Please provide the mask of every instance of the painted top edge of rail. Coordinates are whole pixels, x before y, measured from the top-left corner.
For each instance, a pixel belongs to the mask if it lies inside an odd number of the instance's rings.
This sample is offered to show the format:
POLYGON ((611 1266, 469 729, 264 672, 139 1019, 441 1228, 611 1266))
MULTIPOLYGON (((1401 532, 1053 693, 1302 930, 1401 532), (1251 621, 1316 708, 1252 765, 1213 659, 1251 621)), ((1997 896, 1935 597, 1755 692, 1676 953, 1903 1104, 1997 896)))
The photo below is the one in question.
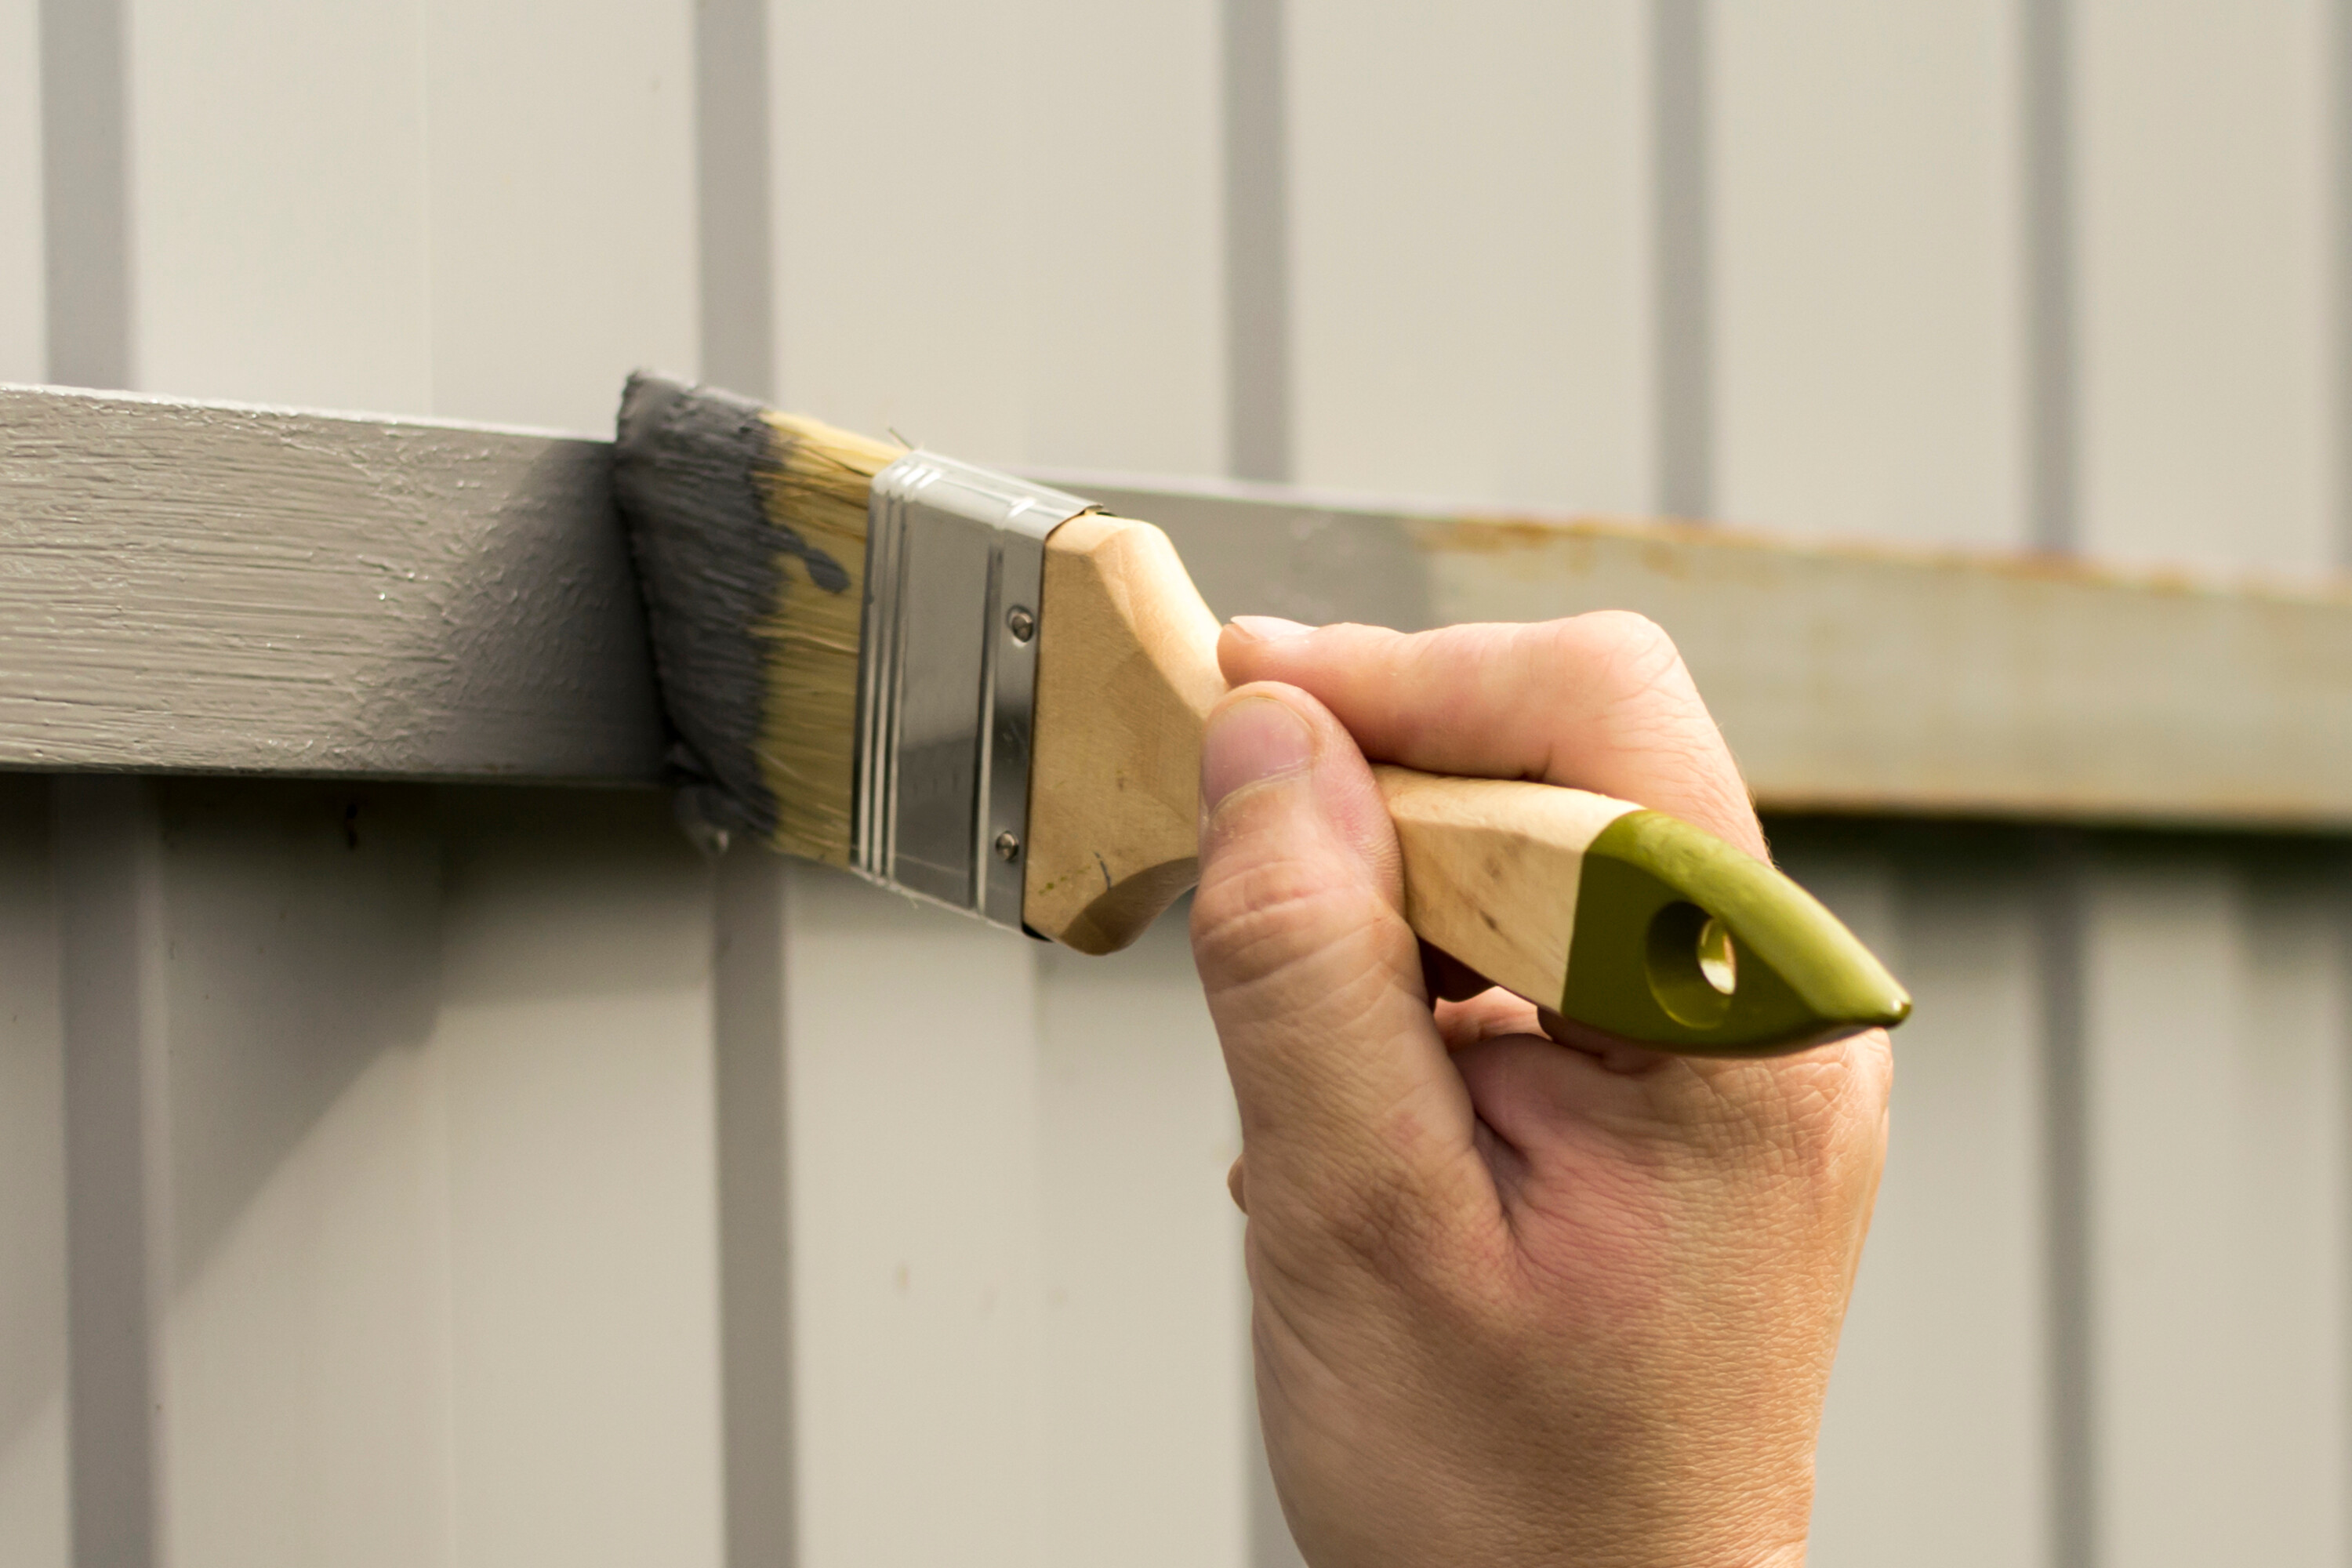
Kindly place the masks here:
POLYGON ((571 443, 610 444, 610 437, 538 426, 418 415, 332 409, 210 398, 195 398, 160 394, 0 381, 0 396, 28 395, 95 403, 110 403, 383 426, 394 426, 501 436, 571 443))

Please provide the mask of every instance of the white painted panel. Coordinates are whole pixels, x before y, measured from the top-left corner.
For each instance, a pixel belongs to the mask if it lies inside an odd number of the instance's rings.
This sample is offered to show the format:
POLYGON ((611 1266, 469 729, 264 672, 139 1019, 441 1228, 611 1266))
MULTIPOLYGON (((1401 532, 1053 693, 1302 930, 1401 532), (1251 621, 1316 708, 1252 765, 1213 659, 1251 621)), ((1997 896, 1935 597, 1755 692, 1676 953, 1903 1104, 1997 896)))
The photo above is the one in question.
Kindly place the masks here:
POLYGON ((1248 1355, 1239 1215, 1225 1190, 1225 1173, 1240 1147, 1231 1095, 1180 913, 1162 920, 1130 951, 1097 960, 1055 948, 1040 950, 1042 1160, 1048 1562, 1080 1568, 1112 1561, 1139 1568, 1238 1567, 1247 1560, 1249 1524, 1244 1442, 1255 1435, 1244 1392, 1248 1355))
POLYGON ((446 796, 440 1012, 433 1042, 445 1073, 453 1532, 458 1563, 614 1568, 649 1563, 713 1568, 721 1561, 717 1247, 711 1058, 711 878, 654 795, 480 790, 446 796))
POLYGON ((2097 1533, 2105 1560, 2137 1565, 2339 1561, 2346 1548, 2341 1480, 2347 1452, 2342 1392, 2342 971, 2334 936, 2293 893, 2251 899, 2243 874, 2217 857, 2153 852, 2109 861, 2091 885, 2086 921, 2086 1062, 2090 1096, 2097 1533))
MULTIPOLYGON (((2092 868, 2085 931, 2094 1531, 2107 1560, 2131 1563, 2340 1561, 2348 1545, 2341 1510, 2348 1466, 2339 1303, 2347 1243, 2342 1228, 2341 963, 2299 938, 2275 893, 2217 856, 2153 851, 2092 868)), ((2330 563, 2336 530, 2335 289, 2331 10, 2313 2, 2251 7, 2210 0, 2081 5, 2074 29, 2081 542, 2097 553, 2309 572, 2330 563)))
POLYGON ((1709 153, 1715 194, 1717 509, 1728 519, 1798 531, 2008 546, 2025 540, 2024 449, 2017 6, 2003 0, 1894 6, 1865 0, 1762 0, 1711 8, 1713 83, 1709 153))
POLYGON ((165 1532, 173 1561, 189 1564, 719 1562, 716 1271, 708 1043, 709 877, 648 795, 453 794, 438 825, 428 792, 242 784, 182 785, 166 795, 164 827, 170 987, 173 1302, 164 1342, 165 1532))
MULTIPOLYGON (((1102 969, 1057 958, 1041 991, 1034 945, 796 867, 784 923, 800 1536, 806 1563, 1240 1562, 1244 1547, 1239 1251, 1222 1186, 1228 1099, 1180 930, 1102 969)), ((770 11, 780 398, 832 419, 990 459, 1213 473, 1225 463, 1216 0, 1160 0, 1114 7, 1047 0, 959 5, 788 0, 770 11)))
POLYGON ((692 374, 698 335, 691 0, 415 0, 429 18, 426 73, 419 91, 426 108, 430 208, 432 411, 446 415, 608 434, 625 374, 643 365, 692 374))
POLYGON ((1038 1012, 1034 954, 1024 938, 882 892, 840 874, 796 865, 789 879, 785 983, 802 1563, 805 1568, 927 1568, 939 1563, 1025 1568, 1042 1559, 1050 1497, 1044 1473, 1038 1012))
POLYGON ((1031 460, 1182 471, 1216 471, 1223 464, 1214 0, 1160 0, 1108 7, 1075 0, 991 0, 985 4, 780 0, 771 16, 778 289, 776 355, 783 400, 859 429, 884 431, 983 461, 1031 460))
POLYGON ((437 1004, 439 868, 427 794, 413 789, 352 793, 317 786, 184 784, 162 795, 167 991, 170 1304, 163 1334, 163 1546, 173 1563, 192 1565, 384 1564, 446 1562, 449 1464, 445 1200, 434 1152, 437 1069, 428 1052, 437 1004))
POLYGON ((41 119, 38 36, 39 0, 0 0, 0 382, 33 383, 47 380, 41 119))
POLYGON ((46 781, 20 776, 0 782, 0 1562, 26 1568, 67 1568, 68 1545, 63 1065, 56 926, 48 875, 46 781))
POLYGON ((2081 406, 2081 545, 2095 553, 2305 571, 2329 563, 2333 549, 2331 363, 2337 351, 2329 295, 2337 276, 2329 183, 2331 8, 2314 0, 2250 5, 2229 0, 2082 0, 2075 31, 2081 406))
POLYGON ((1647 169, 1647 8, 1627 0, 1478 0, 1438 8, 1388 0, 1299 0, 1289 7, 1295 479, 1349 489, 1641 513, 1654 501, 1647 169))
POLYGON ((2040 1063, 2032 889, 2023 867, 1985 848, 1912 848, 1891 868, 1823 877, 1810 855, 1795 869, 1879 950, 1915 994, 1916 1016, 1895 1035, 1896 1072, 1888 1163, 1826 1407, 1810 1561, 1818 1564, 2031 1565, 2047 1562, 2040 1063))
POLYGON ((308 0, 130 0, 128 58, 135 384, 144 390, 325 406, 424 412, 432 406, 424 79, 425 20, 416 5, 321 5, 308 0))
POLYGON ((1024 264, 1028 320, 1025 460, 1137 470, 1213 475, 1226 468, 1219 167, 1218 0, 1027 0, 1020 14, 1020 209, 1032 227, 1024 264))
MULTIPOLYGON (((1710 8, 1717 510, 1735 520, 1811 532, 2010 546, 2027 537, 2018 12, 1994 0, 1898 7, 1837 0, 1767 0, 1710 8)), ((1791 868, 1885 954, 1914 993, 1918 1013, 1898 1034, 1888 1164, 1832 1386, 1819 1463, 1811 1559, 1822 1563, 2040 1563, 2048 1554, 2040 1031, 2033 893, 2023 865, 1972 864, 1998 844, 1949 850, 1910 840, 1897 861, 1850 847, 1817 827, 1800 841, 1791 868)))

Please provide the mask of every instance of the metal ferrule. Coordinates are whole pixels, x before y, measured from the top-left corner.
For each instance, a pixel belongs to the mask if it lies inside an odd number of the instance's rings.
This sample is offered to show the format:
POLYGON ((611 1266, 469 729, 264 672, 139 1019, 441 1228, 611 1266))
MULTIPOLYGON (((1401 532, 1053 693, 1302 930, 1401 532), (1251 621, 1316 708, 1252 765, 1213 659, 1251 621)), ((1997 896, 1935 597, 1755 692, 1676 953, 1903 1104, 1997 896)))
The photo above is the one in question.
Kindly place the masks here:
POLYGON ((1094 508, 1080 498, 918 450, 886 467, 871 485, 859 689, 852 868, 886 885, 1013 929, 1020 928, 1045 539, 1057 525, 1094 508))

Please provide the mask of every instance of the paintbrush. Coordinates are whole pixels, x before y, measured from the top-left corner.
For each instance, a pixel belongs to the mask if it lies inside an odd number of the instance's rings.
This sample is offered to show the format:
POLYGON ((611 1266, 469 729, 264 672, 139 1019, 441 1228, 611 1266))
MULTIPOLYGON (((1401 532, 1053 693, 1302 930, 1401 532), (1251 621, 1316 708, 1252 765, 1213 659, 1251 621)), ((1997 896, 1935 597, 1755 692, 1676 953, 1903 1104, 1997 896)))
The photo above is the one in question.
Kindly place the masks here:
MULTIPOLYGON (((674 729, 681 818, 709 843, 739 834, 982 919, 1097 954, 1128 945, 1197 879, 1200 727, 1226 686, 1214 658, 1219 628, 1160 530, 1106 514, 1078 497, 925 451, 905 450, 718 392, 643 374, 630 379, 620 411, 614 482, 645 595, 659 685, 674 729)), ((1487 979, 1604 1034, 1679 1053, 1750 1055, 1790 1050, 1905 1018, 1910 1000, 1874 956, 1811 897, 1772 868, 1671 816, 1586 792, 1527 782, 1448 778, 1383 765, 1373 770, 1399 834, 1409 923, 1423 940, 1487 979)))

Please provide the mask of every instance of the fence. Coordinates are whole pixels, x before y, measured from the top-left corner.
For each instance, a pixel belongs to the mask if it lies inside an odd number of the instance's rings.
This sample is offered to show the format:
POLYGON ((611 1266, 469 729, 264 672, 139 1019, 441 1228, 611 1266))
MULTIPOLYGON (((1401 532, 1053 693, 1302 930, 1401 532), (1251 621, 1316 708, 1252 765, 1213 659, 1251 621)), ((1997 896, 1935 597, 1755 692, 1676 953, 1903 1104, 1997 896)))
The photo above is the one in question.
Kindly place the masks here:
MULTIPOLYGON (((1453 512, 1672 513, 1889 546, 2048 547, 2207 573, 2183 605, 2295 605, 2317 631, 2229 632, 2141 696, 2145 732, 2207 721, 2107 780, 2143 796, 1994 800, 1990 784, 1855 788, 1727 694, 1726 721, 1760 777, 1811 762, 1821 791, 1767 793, 1785 859, 1890 956, 1921 1008, 1900 1039, 1895 1150, 1830 1404, 1814 1562, 2339 1563, 2352 1550, 2352 1392, 2346 1384, 2349 981, 2338 752, 2347 515, 2348 24, 2340 5, 2212 0, 1659 1, 625 1, 0 0, 0 378, 602 431, 627 369, 662 365, 983 460, 1448 498, 1453 512), (2257 742, 2305 759, 2300 793, 2221 797, 2191 786, 2257 742)), ((0 1561, 26 1564, 1280 1563, 1289 1549, 1253 1460, 1229 1105, 1177 929, 1108 962, 1031 950, 810 869, 695 858, 649 791, 426 782, 423 765, 385 779, 6 777, 0 794, 0 1561)), ((1386 534, 1302 510, 1265 525, 1287 569, 1210 585, 1218 608, 1308 611, 1339 577, 1401 593, 1386 534)), ((1565 572, 1508 583, 1431 575, 1399 616, 1575 608, 1565 572)), ((1801 684, 1784 717, 1892 733, 1937 673, 1886 669, 1883 715, 1801 684)), ((1861 572, 1795 624, 1811 637, 1886 613, 1861 572)), ((1738 664, 1702 594, 1668 629, 1738 664)), ((1994 773, 2056 777, 2060 725, 1994 773)), ((1962 764, 1964 704, 1915 728, 1962 764)), ((247 766, 297 773, 263 711, 247 766)), ((169 688, 161 658, 113 669, 115 692, 169 688)))

